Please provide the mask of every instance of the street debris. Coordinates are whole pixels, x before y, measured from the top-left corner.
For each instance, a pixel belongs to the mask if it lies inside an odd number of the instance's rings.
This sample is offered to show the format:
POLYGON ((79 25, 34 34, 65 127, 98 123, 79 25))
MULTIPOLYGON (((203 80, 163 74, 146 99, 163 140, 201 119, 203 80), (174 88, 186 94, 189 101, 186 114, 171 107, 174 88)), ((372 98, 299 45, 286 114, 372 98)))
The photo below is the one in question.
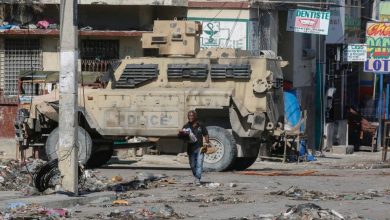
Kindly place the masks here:
POLYGON ((68 218, 72 217, 72 213, 69 209, 59 208, 45 208, 35 204, 30 204, 28 205, 20 203, 16 204, 16 203, 12 205, 11 204, 4 210, 0 211, 0 219, 57 219, 68 218))
POLYGON ((320 174, 318 171, 314 170, 306 170, 302 172, 284 172, 280 171, 264 172, 248 171, 244 171, 238 173, 240 174, 247 175, 266 176, 336 176, 338 175, 328 174, 320 174))
POLYGON ((8 209, 14 209, 24 207, 28 204, 21 202, 11 202, 13 203, 9 203, 7 206, 8 209))
POLYGON ((294 200, 316 201, 335 200, 339 201, 342 200, 367 200, 372 199, 375 197, 384 197, 389 195, 389 191, 386 190, 382 192, 375 190, 370 189, 366 192, 346 193, 342 193, 338 194, 334 193, 325 193, 317 191, 309 190, 302 189, 296 186, 292 186, 286 190, 281 190, 275 191, 268 193, 271 195, 275 195, 288 197, 294 200))
POLYGON ((126 180, 120 176, 113 176, 110 180, 106 177, 98 175, 98 171, 89 170, 84 172, 89 176, 84 175, 84 180, 80 187, 81 191, 86 192, 112 191, 121 192, 126 192, 126 191, 143 189, 154 188, 162 186, 166 186, 166 184, 175 184, 175 180, 173 178, 169 178, 165 175, 159 174, 155 174, 143 172, 139 173, 131 180, 126 180))
POLYGON ((33 174, 45 163, 43 160, 35 159, 29 159, 23 163, 20 163, 19 161, 11 159, 0 159, 0 191, 22 191, 24 194, 29 195, 35 194, 37 193, 33 186, 32 180, 33 178, 33 174))
POLYGON ((177 202, 185 202, 204 203, 199 206, 204 206, 205 202, 207 204, 215 204, 213 205, 222 204, 229 204, 246 203, 250 203, 254 201, 248 201, 244 199, 233 196, 231 196, 221 193, 212 193, 210 194, 194 194, 196 195, 191 194, 183 195, 179 195, 179 201, 177 202))
POLYGON ((202 186, 213 189, 216 188, 220 187, 223 185, 221 183, 211 182, 212 183, 207 183, 203 185, 202 186))
POLYGON ((43 209, 42 212, 43 213, 47 216, 49 216, 53 218, 54 217, 71 217, 71 215, 69 211, 69 210, 61 208, 54 208, 52 209, 43 209))
POLYGON ((232 188, 237 187, 237 184, 235 183, 229 183, 229 187, 232 188))
POLYGON ((99 173, 98 171, 90 170, 85 170, 84 173, 84 180, 80 186, 80 191, 83 192, 98 192, 103 191, 107 189, 109 183, 109 179, 107 177, 99 175, 99 173))
POLYGON ((117 200, 115 200, 111 203, 114 205, 129 205, 128 201, 121 199, 117 200))
POLYGON ((151 196, 151 195, 141 192, 131 191, 127 191, 129 192, 118 193, 117 196, 118 199, 129 199, 136 198, 147 197, 151 196))
MULTIPOLYGON (((54 193, 54 187, 60 183, 60 177, 58 167, 58 160, 55 160, 47 162, 37 159, 29 159, 25 162, 23 164, 16 160, 2 159, 0 162, 0 191, 21 191, 26 195, 49 194, 54 193)), ((168 184, 175 184, 176 180, 173 178, 169 178, 165 175, 158 174, 158 175, 143 172, 139 173, 132 180, 128 181, 124 180, 122 176, 114 176, 110 179, 104 176, 100 176, 98 171, 90 170, 83 170, 79 166, 79 188, 80 192, 118 191, 118 192, 132 190, 145 189, 153 187, 165 186, 168 184)))
MULTIPOLYGON (((34 185, 38 191, 42 193, 48 190, 49 194, 50 193, 54 192, 51 190, 61 183, 60 171, 58 165, 58 159, 54 159, 40 166, 36 166, 36 172, 33 172, 34 185)), ((82 166, 78 166, 78 179, 80 185, 84 180, 83 175, 84 174, 82 166)))
POLYGON ((317 205, 312 203, 307 203, 305 204, 300 204, 289 208, 283 213, 276 218, 277 220, 288 219, 325 219, 342 220, 345 218, 340 214, 337 211, 328 209, 324 209, 317 205))
POLYGON ((176 212, 175 212, 174 208, 167 204, 163 204, 162 206, 158 207, 153 207, 143 208, 135 210, 131 209, 121 210, 116 209, 106 214, 100 214, 102 213, 97 214, 94 216, 90 216, 91 219, 107 219, 107 217, 110 219, 182 219, 187 217, 183 215, 176 212))
POLYGON ((120 176, 113 176, 111 179, 111 181, 115 183, 123 181, 123 178, 120 176))
POLYGON ((342 220, 346 219, 351 220, 358 220, 367 219, 360 216, 355 215, 355 216, 344 216, 337 211, 332 209, 325 209, 313 203, 306 203, 300 204, 294 206, 290 206, 287 210, 278 215, 268 214, 263 214, 255 215, 244 217, 237 217, 229 218, 229 220, 247 220, 251 219, 262 220, 316 220, 322 219, 327 220, 342 220))

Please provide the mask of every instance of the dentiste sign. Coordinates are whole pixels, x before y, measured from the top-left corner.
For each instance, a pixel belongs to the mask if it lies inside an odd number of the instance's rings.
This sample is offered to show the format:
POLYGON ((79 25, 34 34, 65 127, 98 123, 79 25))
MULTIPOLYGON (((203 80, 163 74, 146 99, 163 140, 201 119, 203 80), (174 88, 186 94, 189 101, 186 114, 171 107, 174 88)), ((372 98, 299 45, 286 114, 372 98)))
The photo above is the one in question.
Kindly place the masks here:
POLYGON ((330 11, 318 11, 308 10, 296 9, 294 10, 289 10, 288 15, 287 27, 287 31, 291 31, 295 32, 312 34, 327 35, 328 33, 330 17, 330 11))

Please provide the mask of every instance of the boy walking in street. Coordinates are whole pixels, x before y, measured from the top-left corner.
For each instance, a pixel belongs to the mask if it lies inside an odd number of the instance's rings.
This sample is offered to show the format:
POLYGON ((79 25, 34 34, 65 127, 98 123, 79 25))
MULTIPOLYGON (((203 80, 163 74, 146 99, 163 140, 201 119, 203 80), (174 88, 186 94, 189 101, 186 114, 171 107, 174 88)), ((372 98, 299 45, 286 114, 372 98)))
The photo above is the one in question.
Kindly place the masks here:
POLYGON ((190 136, 189 138, 187 152, 189 159, 190 166, 195 179, 194 183, 197 185, 201 185, 201 178, 203 167, 204 152, 202 152, 201 148, 210 146, 208 132, 206 127, 198 121, 197 114, 194 110, 189 111, 187 116, 188 118, 188 124, 184 125, 183 130, 188 131, 190 136), (205 143, 203 143, 203 138, 205 139, 205 143))

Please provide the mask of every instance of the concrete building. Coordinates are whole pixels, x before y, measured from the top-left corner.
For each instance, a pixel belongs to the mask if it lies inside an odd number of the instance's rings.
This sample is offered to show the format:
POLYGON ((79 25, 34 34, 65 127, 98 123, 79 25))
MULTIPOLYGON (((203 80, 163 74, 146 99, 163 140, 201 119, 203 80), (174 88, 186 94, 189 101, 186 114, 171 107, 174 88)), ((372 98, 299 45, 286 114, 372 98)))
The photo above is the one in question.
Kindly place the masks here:
MULTIPOLYGON (((28 70, 59 71, 59 36, 60 0, 5 0, 0 3, 0 139, 13 139, 15 135, 13 125, 16 114, 18 99, 18 78, 20 71, 28 70)), ((186 17, 188 2, 184 0, 114 0, 105 1, 80 0, 78 9, 79 39, 79 70, 98 73, 106 71, 110 62, 130 56, 132 57, 143 56, 143 52, 140 39, 143 33, 152 30, 153 21, 157 19, 182 19, 186 17)))

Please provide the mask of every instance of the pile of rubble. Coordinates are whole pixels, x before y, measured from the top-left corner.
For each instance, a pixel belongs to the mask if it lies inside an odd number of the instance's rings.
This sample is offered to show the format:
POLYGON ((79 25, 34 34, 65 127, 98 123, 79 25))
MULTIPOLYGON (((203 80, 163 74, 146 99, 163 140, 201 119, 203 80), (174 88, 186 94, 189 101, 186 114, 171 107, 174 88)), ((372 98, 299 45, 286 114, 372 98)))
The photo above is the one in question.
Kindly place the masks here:
POLYGON ((390 194, 389 191, 378 192, 380 191, 370 189, 365 192, 349 193, 338 193, 340 194, 332 193, 324 193, 319 191, 315 191, 302 189, 296 186, 292 186, 286 190, 281 190, 275 191, 268 193, 271 195, 276 195, 288 197, 294 200, 317 201, 334 200, 338 201, 343 200, 365 200, 372 199, 375 197, 382 197, 386 196, 390 194))
MULTIPOLYGON (((130 181, 123 180, 123 178, 119 176, 114 176, 111 180, 104 176, 99 175, 99 172, 91 170, 84 170, 80 179, 80 192, 116 191, 120 192, 132 190, 145 189, 153 187, 158 187, 158 185, 173 184, 175 180, 164 175, 157 175, 149 173, 139 173, 130 181)), ((34 186, 34 178, 36 174, 46 163, 42 160, 36 159, 29 159, 23 163, 16 160, 2 159, 0 162, 0 191, 21 191, 29 195, 38 194, 38 192, 34 186)), ((43 192, 45 194, 52 192, 59 179, 58 177, 52 176, 52 181, 48 184, 51 188, 43 192)))
POLYGON ((261 220, 310 220, 314 219, 319 220, 321 219, 326 220, 342 220, 346 219, 351 220, 361 220, 366 219, 361 216, 344 216, 334 210, 330 209, 325 209, 313 203, 307 203, 303 204, 300 204, 290 207, 285 211, 278 215, 269 214, 265 214, 255 215, 247 217, 238 217, 230 218, 231 220, 235 219, 246 220, 252 219, 261 220))
POLYGON ((33 184, 33 175, 45 162, 41 160, 30 159, 23 163, 21 163, 16 160, 2 159, 0 162, 0 191, 21 191, 26 194, 32 194, 36 193, 33 184))
POLYGON ((300 204, 289 208, 283 213, 276 217, 276 220, 295 219, 305 220, 310 219, 327 219, 338 220, 351 219, 355 220, 359 219, 363 219, 362 217, 358 216, 351 216, 345 217, 336 211, 334 210, 328 209, 324 209, 317 205, 312 203, 306 203, 304 204, 300 204))
MULTIPOLYGON (((156 184, 162 184, 163 181, 167 184, 171 184, 174 180, 168 178, 164 175, 156 175, 148 173, 138 173, 136 177, 129 181, 125 181, 122 177, 118 176, 115 179, 114 176, 111 180, 104 176, 99 175, 99 172, 91 170, 85 170, 80 177, 80 191, 85 192, 96 192, 108 190, 111 191, 124 191, 142 189, 146 189, 152 187, 156 187, 156 184)), ((33 182, 34 176, 45 163, 45 161, 37 159, 28 159, 26 162, 22 163, 16 160, 2 159, 4 160, 0 160, 0 191, 22 191, 27 194, 36 193, 33 182)), ((60 179, 52 177, 56 180, 49 186, 54 187, 59 180, 60 179)))
POLYGON ((105 216, 102 216, 102 214, 97 214, 96 218, 105 219, 108 217, 110 219, 184 219, 185 216, 181 214, 175 212, 175 210, 170 206, 166 204, 165 204, 160 207, 155 207, 138 209, 138 210, 129 209, 121 211, 117 209, 109 213, 105 216))
POLYGON ((222 193, 212 193, 210 194, 198 194, 194 195, 192 194, 180 195, 179 194, 177 203, 178 202, 182 203, 185 202, 204 203, 199 206, 203 207, 207 207, 209 203, 210 204, 212 205, 223 204, 231 204, 246 203, 250 203, 254 201, 248 201, 244 199, 234 196, 226 195, 222 193))
POLYGON ((162 185, 169 184, 173 184, 174 180, 169 178, 165 175, 160 174, 156 175, 155 174, 142 172, 138 173, 133 179, 129 181, 124 179, 120 176, 114 176, 110 179, 106 178, 108 177, 97 175, 100 173, 92 170, 88 170, 84 172, 84 177, 82 182, 80 185, 80 191, 85 192, 113 191, 120 192, 125 192, 131 190, 137 190, 142 189, 155 188, 162 185))
POLYGON ((0 219, 59 219, 68 218, 72 217, 72 213, 71 210, 60 208, 55 209, 53 208, 46 208, 33 204, 25 205, 27 204, 21 203, 12 203, 10 204, 9 204, 8 208, 2 211, 0 211, 0 219))

